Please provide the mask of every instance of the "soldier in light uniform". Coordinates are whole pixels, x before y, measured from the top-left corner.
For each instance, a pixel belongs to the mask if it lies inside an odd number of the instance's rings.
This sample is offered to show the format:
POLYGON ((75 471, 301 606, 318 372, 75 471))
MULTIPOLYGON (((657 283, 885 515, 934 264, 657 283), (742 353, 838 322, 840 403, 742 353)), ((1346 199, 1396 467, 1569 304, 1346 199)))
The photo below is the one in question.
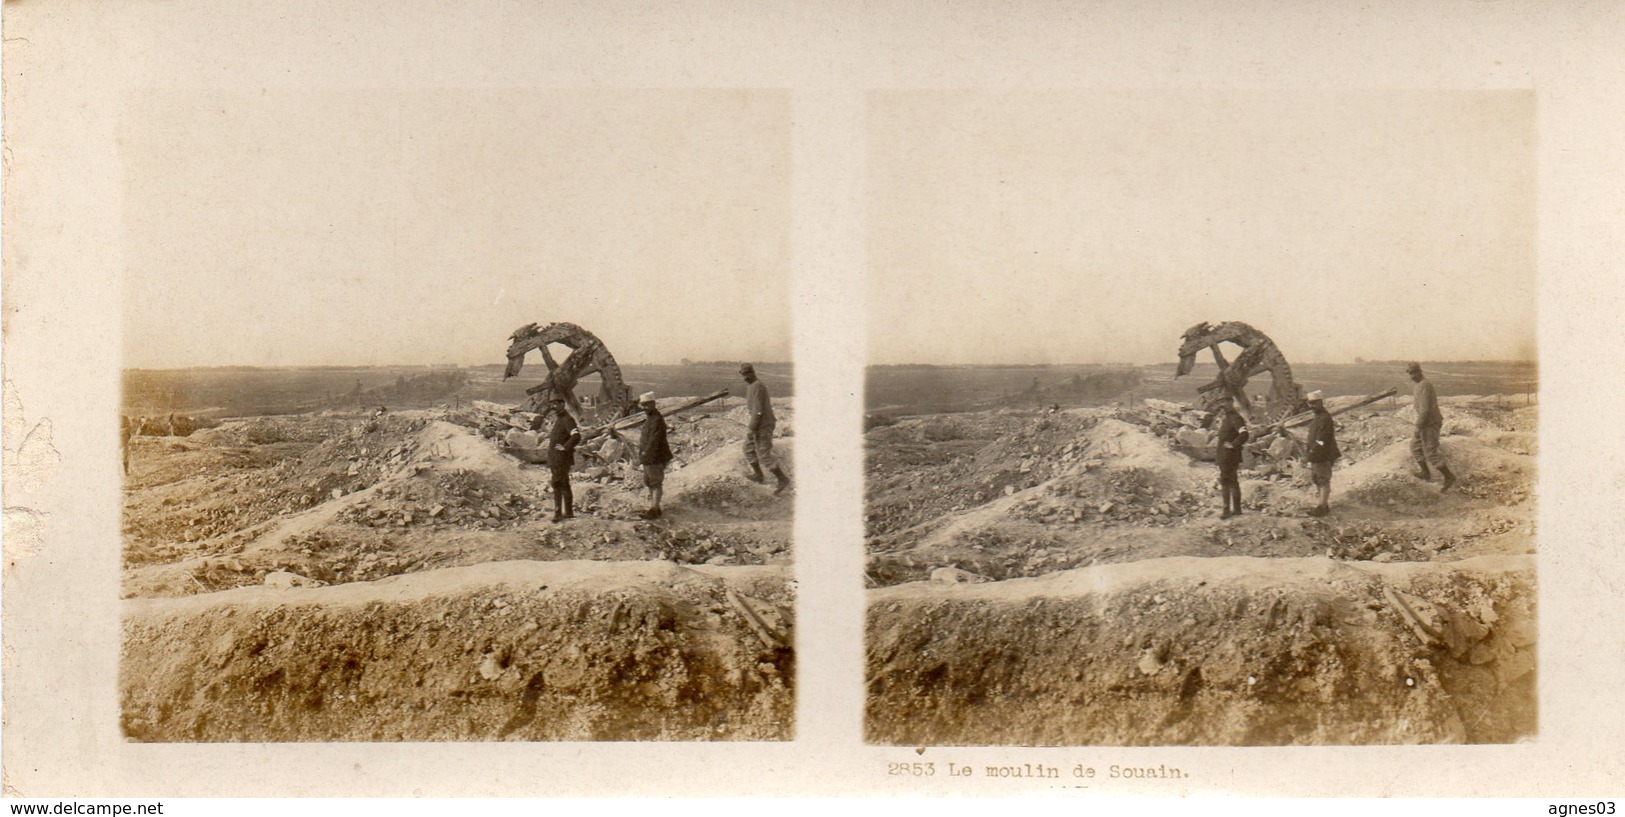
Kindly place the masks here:
POLYGON ((760 483, 765 482, 764 468, 773 474, 777 481, 776 494, 781 493, 789 487, 790 481, 774 457, 772 449, 772 439, 776 424, 770 396, 765 385, 758 379, 752 363, 743 363, 740 368, 740 373, 747 385, 745 398, 748 412, 747 431, 744 446, 745 459, 752 469, 751 480, 760 483))
POLYGON ((1415 476, 1425 481, 1431 481, 1431 468, 1438 471, 1443 478, 1441 493, 1446 492, 1455 484, 1456 478, 1439 451, 1439 439, 1442 426, 1442 415, 1434 385, 1424 377, 1420 363, 1412 362, 1407 366, 1407 372, 1415 384, 1414 407, 1416 414, 1416 424, 1411 445, 1412 456, 1417 466, 1415 476))

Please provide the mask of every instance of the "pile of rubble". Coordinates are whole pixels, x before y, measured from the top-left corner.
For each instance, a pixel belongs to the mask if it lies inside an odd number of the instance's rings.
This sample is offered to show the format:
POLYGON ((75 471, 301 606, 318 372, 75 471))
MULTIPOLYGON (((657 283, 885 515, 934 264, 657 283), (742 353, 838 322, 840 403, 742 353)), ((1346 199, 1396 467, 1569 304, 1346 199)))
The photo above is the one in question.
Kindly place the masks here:
MULTIPOLYGON (((872 547, 884 552, 924 535, 947 518, 1017 494, 1002 515, 1011 520, 1038 524, 1170 527, 1215 513, 1217 469, 1188 466, 1214 458, 1214 414, 1170 401, 1149 399, 1141 406, 1055 414, 1007 411, 910 418, 869 431, 867 525, 872 547)), ((1437 495, 1437 487, 1410 477, 1405 447, 1413 430, 1405 398, 1373 407, 1391 394, 1333 398, 1330 402, 1338 429, 1344 490, 1361 503, 1402 514, 1429 505, 1421 500, 1437 495)), ((1275 517, 1300 516, 1311 476, 1292 434, 1301 416, 1258 428, 1243 457, 1244 503, 1249 512, 1275 517)), ((1481 453, 1472 441, 1458 451, 1467 467, 1456 494, 1512 506, 1529 498, 1528 469, 1481 453)), ((1451 431, 1516 451, 1534 445, 1514 409, 1450 399, 1451 431)))
MULTIPOLYGON (((704 397, 663 402, 661 409, 669 428, 669 440, 677 458, 674 469, 698 460, 722 447, 739 445, 743 438, 748 412, 742 401, 721 392, 704 397)), ((609 424, 583 427, 583 439, 576 450, 575 480, 600 483, 642 479, 635 457, 642 414, 634 414, 609 424)), ((504 405, 477 401, 467 408, 446 419, 477 430, 487 438, 497 441, 503 452, 529 464, 546 464, 548 419, 526 410, 504 405)), ((773 407, 777 417, 776 438, 787 438, 793 435, 793 409, 787 400, 776 400, 773 407)))
MULTIPOLYGON (((1165 440, 1176 450, 1196 460, 1211 462, 1215 459, 1218 419, 1215 413, 1164 400, 1149 398, 1144 401, 1144 409, 1137 412, 1125 412, 1121 418, 1144 427, 1165 440)), ((1249 426, 1250 439, 1244 447, 1242 469, 1257 471, 1256 476, 1267 477, 1282 471, 1280 464, 1296 459, 1302 452, 1302 442, 1290 430, 1307 425, 1311 417, 1307 414, 1299 414, 1276 423, 1249 426)), ((1390 415, 1377 412, 1354 413, 1359 409, 1395 395, 1393 389, 1378 394, 1353 398, 1334 398, 1328 401, 1328 411, 1339 420, 1338 442, 1346 461, 1358 460, 1374 449, 1391 441, 1392 429, 1384 427, 1377 435, 1363 421, 1390 415)))
POLYGON ((551 512, 551 499, 537 491, 519 492, 476 471, 462 468, 453 468, 404 485, 381 487, 371 498, 356 503, 340 513, 338 519, 372 527, 447 526, 478 529, 507 527, 525 518, 551 512))
POLYGON ((245 554, 238 549, 196 560, 190 564, 183 579, 193 583, 192 592, 208 592, 260 585, 271 587, 316 587, 355 581, 369 581, 424 569, 429 566, 427 556, 399 548, 389 539, 335 538, 322 530, 288 536, 274 554, 245 554))
POLYGON ((735 476, 714 474, 697 478, 689 483, 682 492, 682 500, 684 504, 717 512, 725 515, 749 518, 759 515, 761 510, 776 503, 778 499, 774 494, 754 488, 735 476))
POLYGON ((197 442, 207 446, 222 446, 239 455, 207 461, 200 458, 190 459, 188 469, 144 478, 143 487, 157 480, 153 491, 143 493, 124 516, 126 558, 168 560, 179 547, 249 530, 272 519, 306 510, 323 502, 368 488, 404 467, 416 453, 409 436, 425 424, 425 419, 388 416, 381 418, 325 418, 311 423, 308 418, 269 418, 231 423, 204 433, 210 436, 197 442), (272 450, 264 456, 254 455, 259 448, 272 450))
POLYGON ((1064 412, 1002 411, 908 419, 871 430, 867 436, 869 447, 866 520, 871 537, 887 535, 951 513, 957 513, 1036 486, 1089 458, 1081 439, 1099 418, 1064 412))
MULTIPOLYGON (((1153 398, 1146 399, 1144 411, 1125 413, 1122 419, 1141 425, 1157 436, 1167 441, 1173 449, 1195 460, 1209 462, 1215 460, 1217 439, 1217 415, 1191 406, 1153 398)), ((1243 469, 1259 470, 1258 476, 1267 477, 1280 472, 1277 464, 1286 462, 1297 454, 1299 447, 1295 440, 1273 428, 1256 439, 1250 440, 1243 452, 1243 469)))
POLYGON ((1475 471, 1464 480, 1456 492, 1463 496, 1491 501, 1504 505, 1512 505, 1524 502, 1532 496, 1531 489, 1527 476, 1501 469, 1490 471, 1475 471))
POLYGON ((348 582, 370 581, 429 568, 431 554, 415 553, 387 538, 336 537, 323 530, 290 535, 282 543, 277 555, 268 560, 232 555, 201 560, 191 568, 191 576, 204 590, 211 591, 258 585, 273 587, 317 587, 348 582))
POLYGON ((1216 430, 1213 426, 1215 415, 1191 406, 1153 398, 1146 398, 1144 412, 1128 413, 1123 419, 1140 424, 1159 437, 1164 438, 1183 452, 1195 458, 1211 461, 1216 440, 1216 430))
POLYGON ((178 414, 170 414, 163 416, 146 417, 142 416, 127 419, 131 426, 130 433, 134 436, 169 437, 187 437, 198 431, 218 426, 221 422, 212 418, 178 414))
POLYGON ((1042 523, 1100 524, 1106 526, 1129 524, 1165 526, 1176 524, 1188 516, 1205 514, 1211 507, 1211 500, 1190 490, 1171 489, 1158 473, 1144 468, 1101 469, 1102 460, 1092 459, 1080 463, 1081 472, 1055 479, 1045 486, 1041 496, 1030 497, 1017 502, 1009 512, 1011 516, 1042 523))
POLYGON ((289 556, 274 566, 276 570, 262 577, 267 584, 275 584, 273 576, 276 571, 310 579, 317 585, 372 580, 419 570, 427 563, 426 554, 413 553, 388 538, 372 539, 334 538, 320 530, 287 538, 283 544, 290 551, 289 556))
POLYGON ((760 542, 750 537, 730 533, 699 524, 660 526, 640 522, 636 528, 639 534, 658 548, 658 559, 680 564, 737 565, 755 565, 766 564, 789 549, 785 543, 760 542))
POLYGON ((1454 538, 1444 535, 1428 535, 1414 528, 1367 522, 1336 524, 1318 520, 1305 521, 1303 532, 1319 546, 1324 547, 1326 556, 1337 560, 1386 562, 1395 561, 1427 561, 1442 551, 1448 550, 1456 544, 1454 538))

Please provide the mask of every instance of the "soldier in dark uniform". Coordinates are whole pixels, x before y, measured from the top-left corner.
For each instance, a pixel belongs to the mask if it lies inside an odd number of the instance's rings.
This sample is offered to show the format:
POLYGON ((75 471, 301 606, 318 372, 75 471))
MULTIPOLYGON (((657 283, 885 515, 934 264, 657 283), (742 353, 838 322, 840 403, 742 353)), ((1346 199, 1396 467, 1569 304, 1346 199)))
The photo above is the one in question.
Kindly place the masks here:
POLYGON ((548 461, 551 472, 551 487, 553 492, 555 511, 552 521, 556 522, 573 517, 573 497, 570 482, 570 471, 574 463, 574 452, 580 440, 580 432, 576 421, 568 412, 563 398, 554 398, 547 403, 553 411, 554 419, 549 436, 548 461))
POLYGON ((1242 501, 1237 472, 1242 461, 1243 447, 1249 435, 1245 421, 1236 409, 1233 398, 1223 401, 1217 441, 1216 460, 1220 470, 1220 485, 1224 508, 1219 518, 1226 519, 1242 513, 1242 501))
POLYGON ((645 485, 650 490, 651 507, 639 515, 646 519, 657 519, 663 515, 661 504, 665 469, 673 456, 668 440, 668 430, 667 425, 656 404, 653 391, 640 395, 640 407, 644 410, 646 417, 641 429, 639 445, 639 462, 643 470, 645 485))
POLYGON ((1322 392, 1317 390, 1307 395, 1308 404, 1314 413, 1308 432, 1306 460, 1311 464, 1313 482, 1318 492, 1319 504, 1308 512, 1311 516, 1326 516, 1329 512, 1329 499, 1333 464, 1341 455, 1336 441, 1333 418, 1324 406, 1322 392))

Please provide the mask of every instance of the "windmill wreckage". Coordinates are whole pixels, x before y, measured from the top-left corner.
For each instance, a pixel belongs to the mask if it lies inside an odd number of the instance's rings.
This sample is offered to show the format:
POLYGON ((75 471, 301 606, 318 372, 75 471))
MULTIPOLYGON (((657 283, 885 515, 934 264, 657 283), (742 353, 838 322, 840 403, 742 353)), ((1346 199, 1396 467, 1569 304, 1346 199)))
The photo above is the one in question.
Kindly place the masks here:
MULTIPOLYGON (((635 412, 635 399, 612 353, 597 335, 573 323, 557 322, 542 326, 530 322, 511 333, 504 379, 516 376, 523 368, 526 355, 538 350, 549 371, 540 383, 525 390, 530 399, 519 408, 476 400, 473 406, 480 415, 481 426, 490 433, 533 432, 537 417, 555 396, 564 400, 568 410, 581 425, 581 440, 585 450, 607 464, 621 458, 634 447, 626 433, 643 423, 645 417, 635 412), (575 392, 582 379, 596 373, 600 377, 599 393, 584 402, 575 392), (555 343, 570 350, 562 361, 556 360, 548 347, 555 343)), ((528 462, 545 462, 546 450, 536 441, 507 435, 504 451, 528 462)), ((724 390, 661 409, 664 416, 674 415, 726 397, 730 393, 724 390)))
MULTIPOLYGON (((1196 459, 1213 459, 1212 423, 1225 399, 1233 399, 1237 410, 1253 429, 1246 451, 1249 456, 1277 461, 1299 455, 1304 444, 1289 430, 1307 425, 1312 419, 1302 386, 1296 382, 1286 357, 1268 335, 1244 322, 1230 321, 1215 325, 1203 321, 1182 334, 1176 378, 1191 374, 1203 349, 1211 352, 1219 373, 1212 381, 1198 387, 1199 408, 1153 399, 1145 401, 1156 416, 1158 429, 1173 437, 1176 449, 1196 459), (1272 378, 1269 390, 1257 399, 1249 398, 1246 387, 1252 377, 1266 373, 1272 378), (1234 360, 1227 359, 1220 345, 1226 343, 1241 347, 1234 360)), ((1330 410, 1334 416, 1395 395, 1397 390, 1389 389, 1330 410)))

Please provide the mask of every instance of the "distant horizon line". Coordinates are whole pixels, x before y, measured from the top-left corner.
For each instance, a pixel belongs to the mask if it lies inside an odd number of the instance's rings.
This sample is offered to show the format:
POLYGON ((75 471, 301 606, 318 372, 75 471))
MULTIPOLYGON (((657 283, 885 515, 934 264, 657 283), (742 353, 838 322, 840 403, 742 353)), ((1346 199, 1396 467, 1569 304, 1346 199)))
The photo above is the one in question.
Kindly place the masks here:
MULTIPOLYGON (((208 364, 153 366, 123 366, 120 371, 238 370, 314 369, 319 370, 371 369, 394 368, 449 369, 503 368, 504 363, 397 363, 329 364, 283 363, 279 364, 208 364)), ((1033 368, 1064 367, 1140 368, 1178 365, 1176 360, 1137 363, 1124 361, 1106 362, 990 362, 968 363, 916 362, 864 363, 864 368, 1033 368)), ((1508 364, 1538 365, 1539 359, 1492 358, 1482 359, 1412 359, 1363 359, 1336 361, 1294 361, 1293 365, 1403 365, 1414 360, 1423 364, 1468 365, 1508 364)), ((733 366, 746 360, 669 361, 620 363, 624 366, 712 367, 733 366)), ((753 364, 763 366, 794 366, 794 361, 748 360, 753 364)), ((1214 367, 1213 361, 1197 360, 1197 367, 1214 367)))
MULTIPOLYGON (((235 370, 319 369, 324 370, 400 368, 443 369, 504 368, 505 363, 491 363, 464 364, 456 363, 432 363, 309 364, 305 363, 260 364, 204 364, 157 366, 122 366, 120 371, 177 371, 198 369, 235 370)), ((678 361, 674 362, 618 362, 622 366, 645 366, 702 367, 735 366, 746 361, 759 366, 794 366, 793 361, 741 360, 678 361)), ((539 361, 532 365, 541 365, 539 361)))
MULTIPOLYGON (((912 367, 926 368, 1007 367, 1031 368, 1081 366, 1128 368, 1139 368, 1163 366, 1178 366, 1178 360, 1164 360, 1150 363, 1116 362, 1059 362, 1037 363, 1004 362, 992 363, 934 363, 918 362, 896 363, 868 363, 865 368, 912 367)), ((1447 359, 1408 358, 1404 359, 1365 359, 1334 361, 1290 361, 1290 365, 1394 365, 1403 366, 1413 361, 1425 364, 1523 364, 1534 365, 1539 363, 1539 359, 1447 359)), ((1217 367, 1212 360, 1198 359, 1196 366, 1217 367)))

